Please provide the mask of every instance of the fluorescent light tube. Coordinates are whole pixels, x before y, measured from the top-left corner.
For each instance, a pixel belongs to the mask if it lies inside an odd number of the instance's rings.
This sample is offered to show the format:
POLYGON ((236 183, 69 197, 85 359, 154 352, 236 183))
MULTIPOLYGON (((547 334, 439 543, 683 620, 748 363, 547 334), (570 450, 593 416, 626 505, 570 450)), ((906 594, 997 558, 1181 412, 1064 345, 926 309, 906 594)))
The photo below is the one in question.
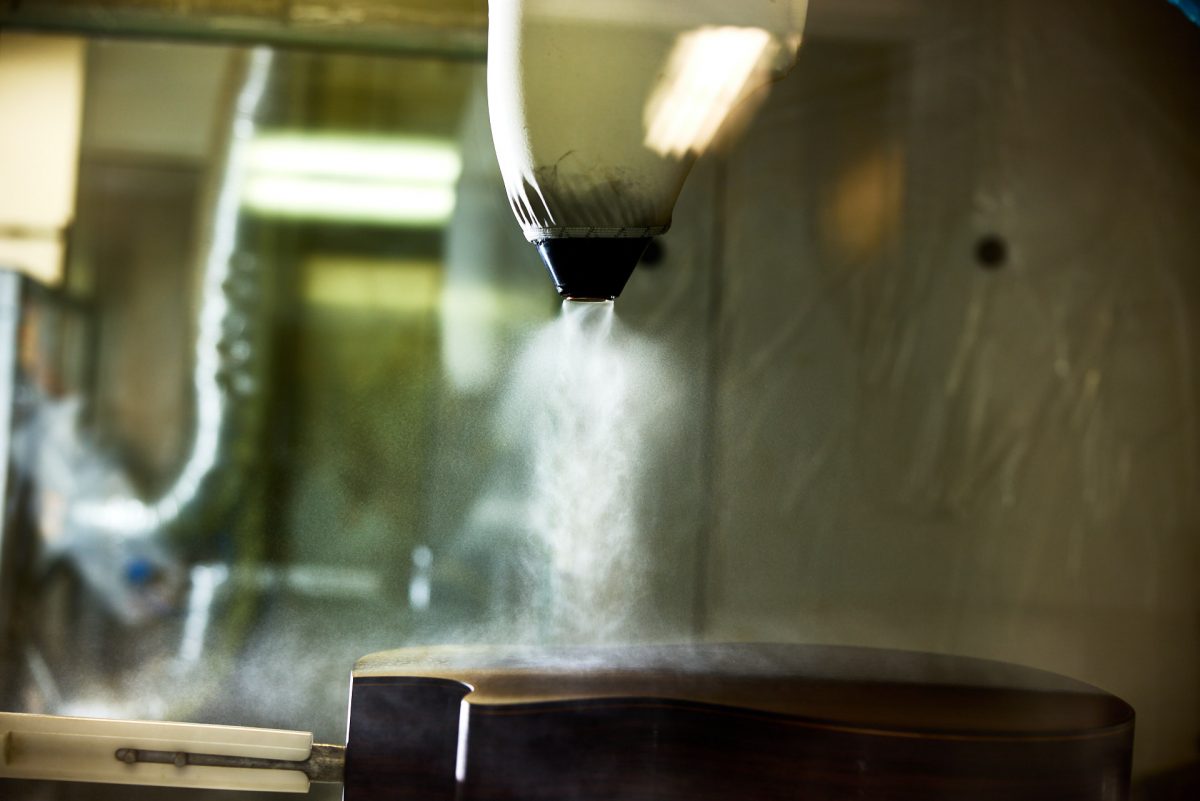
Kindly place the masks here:
POLYGON ((449 219, 455 204, 455 192, 451 186, 401 184, 276 175, 259 175, 248 178, 243 194, 243 202, 246 207, 268 216, 346 221, 374 222, 413 226, 431 226, 443 224, 449 219))
POLYGON ((373 222, 417 227, 442 225, 449 219, 455 204, 454 186, 461 170, 461 160, 455 144, 447 141, 269 133, 259 135, 247 146, 246 163, 247 175, 241 198, 245 207, 267 216, 351 222, 373 222))

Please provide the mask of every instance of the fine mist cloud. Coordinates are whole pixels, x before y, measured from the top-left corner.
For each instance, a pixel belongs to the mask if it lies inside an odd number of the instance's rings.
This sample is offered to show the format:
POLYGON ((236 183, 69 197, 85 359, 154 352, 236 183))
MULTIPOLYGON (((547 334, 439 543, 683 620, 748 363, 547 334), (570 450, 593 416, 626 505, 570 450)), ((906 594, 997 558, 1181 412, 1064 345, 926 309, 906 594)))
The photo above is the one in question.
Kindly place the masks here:
POLYGON ((647 591, 652 553, 646 530, 647 478, 678 413, 680 387, 663 347, 623 327, 611 303, 565 303, 562 314, 531 338, 517 360, 497 416, 498 436, 507 444, 523 474, 516 478, 499 476, 477 503, 477 510, 504 510, 521 540, 520 556, 510 573, 526 585, 509 608, 495 610, 506 640, 552 644, 621 642, 638 639, 651 600, 647 591))

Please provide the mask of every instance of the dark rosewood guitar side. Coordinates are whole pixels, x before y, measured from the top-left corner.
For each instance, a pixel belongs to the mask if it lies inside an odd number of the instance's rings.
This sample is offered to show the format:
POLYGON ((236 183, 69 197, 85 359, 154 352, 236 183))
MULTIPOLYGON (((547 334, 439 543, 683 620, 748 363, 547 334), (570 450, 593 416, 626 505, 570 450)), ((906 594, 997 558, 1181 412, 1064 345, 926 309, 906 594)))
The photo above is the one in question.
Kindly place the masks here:
POLYGON ((1114 801, 1128 798, 1134 712, 1126 703, 1093 687, 1044 672, 990 661, 925 654, 844 647, 712 645, 567 650, 440 648, 393 651, 360 659, 353 678, 345 784, 346 801, 723 801, 757 799, 916 801, 920 799, 1114 801))

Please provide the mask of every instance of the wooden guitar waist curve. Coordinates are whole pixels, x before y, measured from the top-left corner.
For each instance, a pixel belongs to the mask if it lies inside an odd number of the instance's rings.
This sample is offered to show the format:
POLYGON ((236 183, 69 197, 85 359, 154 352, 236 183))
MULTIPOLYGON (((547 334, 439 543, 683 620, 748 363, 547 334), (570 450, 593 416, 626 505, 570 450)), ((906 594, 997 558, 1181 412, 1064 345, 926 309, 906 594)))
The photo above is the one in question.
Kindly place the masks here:
POLYGON ((1133 715, 1128 705, 1096 688, 1041 671, 983 660, 865 648, 777 645, 696 645, 617 649, 433 648, 385 652, 360 659, 354 670, 346 772, 346 800, 391 799, 410 801, 525 801, 787 799, 1123 799, 1127 794, 1133 715))

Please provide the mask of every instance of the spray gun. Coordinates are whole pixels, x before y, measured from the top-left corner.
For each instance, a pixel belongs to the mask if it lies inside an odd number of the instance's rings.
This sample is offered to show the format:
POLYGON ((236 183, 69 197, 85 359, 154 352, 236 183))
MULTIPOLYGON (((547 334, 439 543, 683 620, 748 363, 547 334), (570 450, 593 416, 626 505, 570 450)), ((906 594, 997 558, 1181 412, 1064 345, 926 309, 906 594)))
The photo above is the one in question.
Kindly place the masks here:
POLYGON ((632 0, 492 0, 489 12, 488 59, 488 98, 495 148, 510 203, 525 236, 536 247, 560 295, 572 300, 611 300, 619 295, 651 239, 667 232, 676 199, 697 156, 709 149, 731 118, 744 119, 763 88, 794 65, 808 0, 661 0, 649 4, 632 0))

